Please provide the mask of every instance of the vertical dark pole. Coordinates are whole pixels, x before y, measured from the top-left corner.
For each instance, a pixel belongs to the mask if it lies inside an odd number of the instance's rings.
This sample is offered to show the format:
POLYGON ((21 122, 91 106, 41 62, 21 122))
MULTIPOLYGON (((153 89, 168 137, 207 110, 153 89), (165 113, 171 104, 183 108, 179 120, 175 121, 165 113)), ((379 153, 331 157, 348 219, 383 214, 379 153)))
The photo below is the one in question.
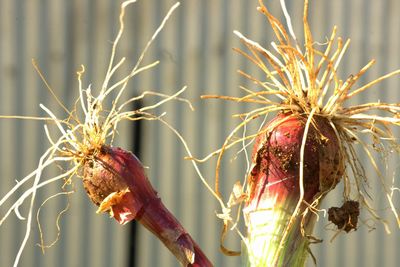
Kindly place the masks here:
MULTIPOLYGON (((128 244, 128 253, 127 251, 128 259, 128 267, 136 267, 136 259, 137 229, 137 223, 134 219, 134 221, 130 222, 130 230, 128 244)), ((138 120, 131 123, 132 127, 131 128, 132 146, 131 150, 140 160, 141 156, 141 151, 142 121, 138 120)), ((135 101, 132 106, 132 110, 136 110, 140 109, 143 105, 142 101, 135 101)))

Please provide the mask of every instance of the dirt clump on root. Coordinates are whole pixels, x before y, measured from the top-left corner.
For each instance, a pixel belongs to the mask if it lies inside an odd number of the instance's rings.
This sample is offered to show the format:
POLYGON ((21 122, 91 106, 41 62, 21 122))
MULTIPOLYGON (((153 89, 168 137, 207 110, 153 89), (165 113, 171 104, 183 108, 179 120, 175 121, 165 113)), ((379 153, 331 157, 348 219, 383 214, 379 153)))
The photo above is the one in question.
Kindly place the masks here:
POLYGON ((345 201, 343 205, 340 207, 331 207, 328 211, 328 220, 334 224, 338 227, 338 229, 346 231, 347 233, 352 230, 356 230, 357 228, 358 218, 360 214, 359 202, 351 200, 347 201, 345 201))

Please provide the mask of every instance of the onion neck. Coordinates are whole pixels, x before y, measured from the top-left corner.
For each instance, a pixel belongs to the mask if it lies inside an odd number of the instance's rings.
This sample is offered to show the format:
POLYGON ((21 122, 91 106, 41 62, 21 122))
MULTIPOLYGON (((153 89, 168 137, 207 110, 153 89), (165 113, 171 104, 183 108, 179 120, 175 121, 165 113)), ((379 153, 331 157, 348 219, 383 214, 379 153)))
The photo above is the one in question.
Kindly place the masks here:
POLYGON ((248 234, 245 243, 246 247, 243 257, 243 266, 250 267, 304 266, 309 252, 309 246, 310 240, 306 235, 311 234, 315 224, 315 215, 309 212, 304 219, 302 214, 298 215, 292 220, 292 216, 298 202, 297 198, 290 197, 284 200, 277 201, 276 197, 268 197, 260 200, 259 204, 255 210, 252 206, 248 206, 244 209, 244 213, 248 234))

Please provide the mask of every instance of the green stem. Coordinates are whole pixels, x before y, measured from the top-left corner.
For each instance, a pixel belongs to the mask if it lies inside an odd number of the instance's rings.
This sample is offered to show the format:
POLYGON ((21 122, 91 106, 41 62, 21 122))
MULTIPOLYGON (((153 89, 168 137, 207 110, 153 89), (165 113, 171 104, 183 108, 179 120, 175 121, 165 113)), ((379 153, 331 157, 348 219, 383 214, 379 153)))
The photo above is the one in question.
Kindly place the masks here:
POLYGON ((282 203, 275 203, 274 199, 262 199, 262 207, 258 206, 257 210, 244 210, 248 234, 244 250, 242 267, 264 267, 293 266, 297 267, 304 266, 309 252, 309 247, 310 239, 305 235, 311 234, 315 224, 315 215, 309 212, 307 216, 303 219, 301 214, 296 216, 290 225, 291 218, 297 204, 297 200, 286 200, 282 203))

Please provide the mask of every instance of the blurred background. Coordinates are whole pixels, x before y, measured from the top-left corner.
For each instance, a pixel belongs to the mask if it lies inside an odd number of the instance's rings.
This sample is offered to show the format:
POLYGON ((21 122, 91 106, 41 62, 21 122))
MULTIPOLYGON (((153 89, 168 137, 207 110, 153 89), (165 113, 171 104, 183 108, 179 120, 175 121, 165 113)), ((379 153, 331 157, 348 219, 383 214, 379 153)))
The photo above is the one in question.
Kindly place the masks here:
MULTIPOLYGON (((252 109, 245 104, 229 103, 216 100, 200 100, 199 96, 205 94, 241 95, 240 85, 251 87, 249 82, 237 74, 238 68, 252 73, 256 76, 260 73, 245 59, 232 51, 231 47, 243 47, 232 32, 236 29, 267 47, 273 39, 271 30, 264 17, 256 11, 257 1, 239 0, 183 0, 147 54, 144 62, 161 61, 159 66, 136 77, 130 83, 126 98, 151 90, 170 94, 187 85, 186 97, 191 100, 196 110, 192 112, 182 103, 172 102, 155 111, 159 114, 166 110, 166 119, 182 133, 193 153, 201 158, 221 146, 225 138, 239 121, 230 115, 252 109)), ((50 95, 31 64, 31 58, 36 59, 48 82, 67 107, 73 107, 78 91, 76 72, 82 64, 86 66, 84 84, 97 90, 103 81, 109 59, 111 46, 117 32, 120 1, 100 0, 1 0, 0 5, 0 114, 45 116, 38 103, 43 103, 61 117, 67 116, 50 95)), ((35 214, 31 234, 19 266, 123 267, 128 266, 178 266, 177 262, 163 245, 139 225, 131 224, 120 226, 106 215, 96 215, 96 208, 89 200, 82 188, 79 178, 73 180, 74 194, 51 199, 41 208, 40 219, 45 243, 50 244, 58 238, 57 242, 42 254, 39 246, 40 234, 35 214), (56 224, 57 216, 68 204, 69 210, 61 216, 59 237, 56 224)), ((220 211, 217 203, 200 182, 189 162, 183 159, 186 154, 181 143, 166 127, 156 122, 122 123, 114 143, 135 152, 148 168, 148 176, 166 205, 182 223, 216 266, 240 266, 240 258, 223 256, 219 251, 220 223, 214 213, 220 211)), ((373 57, 378 62, 359 82, 364 83, 400 67, 399 49, 400 45, 400 2, 395 0, 311 0, 310 5, 310 21, 315 41, 325 42, 334 25, 338 25, 338 32, 344 39, 351 38, 351 45, 341 65, 340 77, 344 79, 357 72, 373 57)), ((320 217, 315 235, 325 241, 321 244, 313 245, 312 250, 319 266, 397 266, 400 261, 400 231, 394 224, 384 195, 377 185, 377 177, 371 174, 369 186, 379 213, 389 218, 393 233, 387 236, 382 225, 369 220, 369 215, 364 213, 358 231, 331 239, 335 233, 326 218, 320 217)), ((40 156, 49 145, 44 133, 42 122, 0 119, 0 198, 20 179, 36 168, 40 156)), ((174 4, 173 0, 140 0, 127 8, 125 33, 118 49, 118 56, 127 56, 127 62, 117 73, 115 79, 122 78, 135 63, 142 50, 170 7, 174 4)), ((25 233, 25 223, 12 214, 0 228, 0 266, 11 266, 25 233)), ((238 147, 226 157, 221 173, 223 194, 227 199, 235 181, 243 179, 245 164, 242 154, 237 157, 238 147)), ((400 98, 400 78, 395 77, 381 83, 355 101, 364 102, 376 100, 398 102, 400 98)), ((299 37, 301 33, 302 1, 286 1, 299 37)), ((51 195, 61 191, 61 182, 38 191, 36 208, 51 195)), ((339 185, 325 201, 323 207, 341 206, 342 192, 339 185)), ((200 166, 206 178, 213 184, 215 158, 200 166)), ((264 1, 278 18, 283 18, 278 0, 264 1)), ((240 238, 232 232, 227 245, 234 249, 240 249, 240 238)), ((45 172, 45 178, 60 172, 57 165, 45 172)), ((27 214, 27 204, 20 209, 22 214, 27 214)), ((0 216, 6 212, 6 207, 0 207, 0 216)), ((367 164, 367 173, 373 173, 367 164)), ((15 195, 8 204, 16 200, 15 195)), ((23 188, 16 195, 22 195, 23 188)))

